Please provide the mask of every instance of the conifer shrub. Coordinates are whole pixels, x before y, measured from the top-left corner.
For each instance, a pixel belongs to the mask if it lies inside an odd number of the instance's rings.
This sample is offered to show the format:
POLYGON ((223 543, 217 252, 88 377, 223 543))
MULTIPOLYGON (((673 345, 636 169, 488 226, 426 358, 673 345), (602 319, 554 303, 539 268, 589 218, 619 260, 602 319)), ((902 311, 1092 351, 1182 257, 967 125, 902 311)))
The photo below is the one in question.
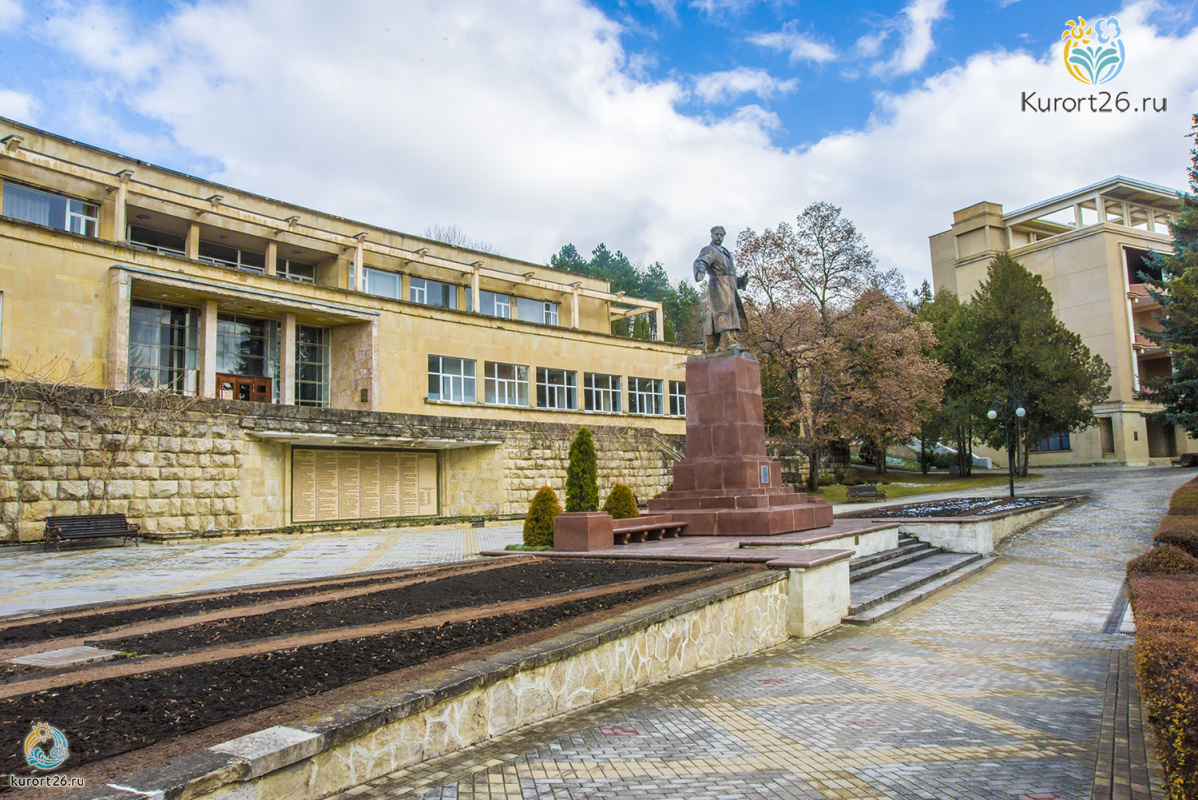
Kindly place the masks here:
POLYGON ((622 519, 635 518, 640 516, 633 493, 629 487, 622 483, 616 483, 608 494, 602 510, 614 519, 622 519))
POLYGON ((573 513, 598 511, 599 505, 597 456, 592 435, 587 427, 581 427, 570 445, 566 485, 566 511, 573 513))
POLYGON ((552 488, 547 485, 541 488, 534 497, 525 520, 523 532, 523 542, 526 547, 553 547, 553 519, 563 511, 557 497, 552 488))

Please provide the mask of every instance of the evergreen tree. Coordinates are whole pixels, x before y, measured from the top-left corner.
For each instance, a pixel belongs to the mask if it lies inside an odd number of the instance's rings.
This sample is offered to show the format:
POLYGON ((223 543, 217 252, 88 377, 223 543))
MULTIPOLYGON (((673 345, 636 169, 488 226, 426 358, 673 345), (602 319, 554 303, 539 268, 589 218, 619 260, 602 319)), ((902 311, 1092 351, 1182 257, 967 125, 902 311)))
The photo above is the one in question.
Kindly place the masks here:
POLYGON ((603 506, 603 511, 616 519, 625 519, 639 517, 639 513, 633 493, 628 485, 618 482, 611 490, 603 506))
POLYGON ((1149 292, 1160 305, 1160 330, 1141 329, 1141 333, 1168 351, 1172 362, 1172 374, 1146 383, 1141 397, 1164 406, 1161 416, 1165 421, 1182 427, 1192 436, 1198 436, 1198 114, 1194 114, 1192 135, 1197 146, 1191 150, 1192 161, 1188 173, 1190 192, 1181 197, 1182 208, 1169 224, 1173 239, 1173 253, 1162 260, 1163 281, 1149 281, 1149 292))
POLYGON ((554 543, 553 538, 553 519, 563 511, 554 491, 547 485, 541 488, 534 497, 524 523, 523 534, 523 544, 528 547, 552 547, 554 543))
POLYGON ((597 479, 597 456, 592 436, 588 428, 582 426, 570 445, 566 485, 566 511, 571 513, 576 512, 594 512, 598 510, 599 502, 597 479))
MULTIPOLYGON (((1094 424, 1093 405, 1108 398, 1111 367, 1085 347, 1079 335, 1067 329, 1053 314, 1053 301, 1040 276, 1031 273, 1004 252, 990 262, 987 278, 969 304, 972 327, 969 340, 981 377, 976 389, 977 410, 984 414, 989 403, 1014 401, 1026 408, 1026 417, 1010 429, 1020 474, 1026 474, 1026 456, 1030 445, 1053 433, 1081 430, 1094 424)), ((990 446, 1001 447, 1005 439, 1001 422, 993 426, 986 437, 990 446)))
MULTIPOLYGON (((945 384, 943 401, 925 417, 920 434, 921 442, 926 447, 940 441, 952 443, 958 454, 958 467, 962 476, 971 474, 973 430, 983 418, 989 403, 980 390, 983 374, 975 352, 976 331, 968 304, 963 304, 955 293, 942 289, 928 302, 922 302, 916 316, 921 320, 931 324, 937 342, 929 354, 950 370, 945 384)), ((927 455, 922 467, 926 473, 927 455)))

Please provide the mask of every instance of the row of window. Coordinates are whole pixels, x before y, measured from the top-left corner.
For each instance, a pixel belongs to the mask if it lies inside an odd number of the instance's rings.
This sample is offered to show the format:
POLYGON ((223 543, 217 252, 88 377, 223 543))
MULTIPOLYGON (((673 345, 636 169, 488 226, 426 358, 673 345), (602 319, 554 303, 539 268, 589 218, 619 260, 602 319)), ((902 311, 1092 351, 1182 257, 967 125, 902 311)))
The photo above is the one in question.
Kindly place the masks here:
MULTIPOLYGON (((428 358, 428 400, 469 403, 477 402, 476 361, 430 354, 428 358)), ((530 371, 528 366, 484 361, 483 380, 483 403, 495 405, 530 406, 530 371)), ((685 382, 668 380, 668 413, 662 379, 628 377, 628 411, 633 414, 685 416, 685 382)), ((579 410, 577 372, 537 366, 534 373, 536 409, 579 410)), ((621 376, 596 373, 583 373, 582 411, 621 413, 623 396, 621 376)))
MULTIPOLYGON (((490 316, 511 319, 514 305, 517 319, 559 326, 559 303, 480 290, 480 313, 490 316)), ((459 308, 459 289, 465 289, 466 311, 472 311, 472 292, 466 287, 419 277, 410 276, 408 298, 410 302, 455 310, 459 308)), ((394 299, 402 299, 402 276, 397 273, 366 267, 364 271, 364 290, 369 294, 394 299)))
MULTIPOLYGON (((99 205, 4 181, 3 187, 3 205, 0 211, 4 216, 91 237, 98 236, 99 205)), ((490 316, 511 319, 514 306, 516 319, 558 326, 559 322, 559 303, 480 290, 480 313, 490 316)), ((201 239, 198 244, 198 259, 203 262, 259 273, 265 273, 265 254, 201 239)), ((138 225, 128 225, 126 242, 137 248, 161 254, 185 257, 187 237, 138 225)), ((410 277, 408 301, 457 310, 459 285, 415 277, 410 277)), ((366 267, 364 273, 365 292, 375 295, 402 300, 401 274, 366 267)), ((316 283, 316 265, 280 258, 276 262, 276 276, 304 283, 316 283)), ((472 311, 472 293, 466 289, 466 311, 472 311)))
MULTIPOLYGON (((129 379, 130 386, 162 388, 190 396, 198 393, 199 338, 198 331, 199 309, 134 299, 130 311, 129 379)), ((277 401, 280 365, 280 324, 276 321, 222 313, 218 315, 215 371, 220 374, 271 378, 272 400, 277 401)), ((331 331, 327 328, 298 324, 296 334, 296 373, 294 402, 298 405, 328 407, 330 399, 329 387, 331 344, 331 331)))

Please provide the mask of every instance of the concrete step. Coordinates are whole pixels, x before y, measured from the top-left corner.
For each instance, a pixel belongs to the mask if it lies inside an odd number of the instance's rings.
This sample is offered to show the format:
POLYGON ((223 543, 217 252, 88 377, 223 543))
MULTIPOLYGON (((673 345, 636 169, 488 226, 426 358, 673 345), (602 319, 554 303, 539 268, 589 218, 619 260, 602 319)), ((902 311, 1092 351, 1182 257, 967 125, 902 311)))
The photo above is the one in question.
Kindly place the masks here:
POLYGON ((866 580, 894 569, 923 560, 941 553, 941 549, 924 544, 908 549, 900 555, 897 550, 889 551, 890 556, 868 565, 855 568, 851 562, 850 566, 850 582, 854 583, 866 580))
POLYGON ((939 549, 917 540, 909 543, 901 543, 897 548, 853 559, 850 563, 850 571, 858 571, 885 562, 908 555, 909 553, 925 551, 937 551, 939 549))
POLYGON ((849 614, 854 615, 892 599, 910 590, 943 577, 956 570, 983 557, 979 554, 938 553, 913 563, 895 568, 852 585, 849 614))
POLYGON ((856 611, 857 606, 850 606, 851 615, 845 618, 843 622, 853 624, 868 624, 898 612, 934 594, 938 591, 961 581, 981 571, 994 562, 995 558, 972 555, 957 555, 960 560, 956 566, 947 570, 938 570, 938 576, 926 581, 914 583, 908 588, 881 600, 870 604, 866 607, 856 611))

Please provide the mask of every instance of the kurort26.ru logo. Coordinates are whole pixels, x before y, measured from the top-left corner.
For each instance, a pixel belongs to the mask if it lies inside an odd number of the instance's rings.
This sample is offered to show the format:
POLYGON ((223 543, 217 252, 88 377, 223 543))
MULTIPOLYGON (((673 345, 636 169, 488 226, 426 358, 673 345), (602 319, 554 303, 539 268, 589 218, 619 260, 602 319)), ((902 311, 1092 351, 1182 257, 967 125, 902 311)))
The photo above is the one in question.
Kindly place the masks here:
POLYGON ((1118 20, 1114 17, 1101 18, 1089 23, 1079 15, 1077 21, 1069 21, 1061 37, 1066 40, 1064 50, 1064 62, 1069 74, 1081 83, 1092 85, 1101 85, 1113 80, 1123 69, 1126 55, 1124 45, 1120 38, 1122 33, 1118 20))

